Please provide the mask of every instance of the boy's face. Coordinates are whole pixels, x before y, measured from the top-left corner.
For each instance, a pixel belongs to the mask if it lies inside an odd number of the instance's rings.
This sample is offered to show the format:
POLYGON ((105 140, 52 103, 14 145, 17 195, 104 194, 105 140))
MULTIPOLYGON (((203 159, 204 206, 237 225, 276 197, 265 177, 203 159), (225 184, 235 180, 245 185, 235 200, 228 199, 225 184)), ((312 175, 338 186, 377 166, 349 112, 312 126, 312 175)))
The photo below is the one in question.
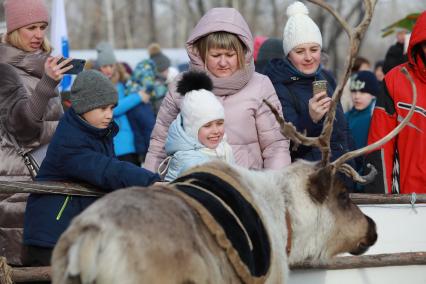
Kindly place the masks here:
POLYGON ((111 104, 103 107, 96 108, 81 115, 90 125, 100 129, 104 129, 108 127, 111 122, 113 118, 113 110, 115 105, 111 104))
POLYGON ((352 91, 351 93, 353 105, 355 109, 360 111, 363 110, 369 106, 374 97, 374 96, 368 93, 364 92, 356 91, 357 92, 352 91))
POLYGON ((198 134, 198 138, 199 142, 208 148, 213 149, 215 149, 222 140, 224 135, 224 122, 223 118, 218 120, 214 120, 205 124, 199 129, 198 134))

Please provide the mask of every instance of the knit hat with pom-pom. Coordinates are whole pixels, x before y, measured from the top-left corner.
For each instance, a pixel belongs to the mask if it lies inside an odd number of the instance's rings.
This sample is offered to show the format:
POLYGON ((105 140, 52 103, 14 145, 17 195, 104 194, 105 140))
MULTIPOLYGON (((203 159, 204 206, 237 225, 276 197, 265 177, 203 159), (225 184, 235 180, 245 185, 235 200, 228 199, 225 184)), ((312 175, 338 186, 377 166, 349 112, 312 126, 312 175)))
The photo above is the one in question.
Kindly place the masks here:
POLYGON ((153 43, 148 47, 148 51, 150 58, 150 59, 154 61, 158 72, 161 73, 170 67, 170 59, 165 55, 163 53, 159 44, 157 43, 153 43))
POLYGON ((224 109, 222 105, 216 97, 211 91, 213 88, 213 84, 210 78, 205 73, 193 71, 190 71, 183 74, 182 78, 177 85, 177 90, 180 94, 185 96, 182 103, 181 112, 183 123, 183 127, 186 133, 193 138, 198 139, 198 132, 201 127, 207 123, 216 120, 225 118, 224 109))
POLYGON ((295 47, 300 44, 309 43, 318 43, 322 48, 322 38, 321 33, 318 27, 312 20, 309 16, 308 17, 309 12, 307 8, 302 2, 296 1, 290 5, 287 9, 287 13, 288 19, 283 32, 283 45, 285 57, 295 47))

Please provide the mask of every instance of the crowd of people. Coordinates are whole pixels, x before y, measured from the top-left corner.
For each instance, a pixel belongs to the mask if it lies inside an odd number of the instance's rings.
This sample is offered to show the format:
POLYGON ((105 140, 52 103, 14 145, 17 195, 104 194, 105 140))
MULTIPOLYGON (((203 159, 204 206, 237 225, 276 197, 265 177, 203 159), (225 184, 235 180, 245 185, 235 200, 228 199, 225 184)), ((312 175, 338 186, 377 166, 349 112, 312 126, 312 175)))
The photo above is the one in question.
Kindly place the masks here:
MULTIPOLYGON (((118 62, 111 44, 102 41, 96 47, 97 55, 75 79, 70 92, 61 105, 58 84, 69 69, 70 59, 49 56, 51 47, 46 37, 50 16, 43 0, 8 0, 4 2, 7 30, 0 40, 0 181, 32 180, 22 155, 48 144, 48 149, 35 181, 67 181, 88 183, 107 192, 134 185, 148 186, 156 182, 173 180, 190 167, 215 159, 255 170, 284 168, 297 159, 316 161, 322 159, 319 148, 303 146, 294 149, 280 131, 280 126, 265 100, 275 107, 280 115, 309 137, 318 136, 322 131, 325 115, 330 109, 332 95, 336 87, 335 76, 324 66, 327 56, 323 51, 322 34, 303 3, 296 1, 287 8, 288 19, 283 29, 283 38, 253 38, 248 25, 239 12, 232 8, 213 8, 204 14, 190 34, 185 47, 190 60, 188 73, 179 74, 157 43, 149 46, 149 57, 139 62, 133 71, 125 62, 118 62)), ((367 163, 372 163, 380 173, 375 182, 363 187, 345 179, 349 191, 372 193, 425 193, 426 171, 425 153, 426 35, 426 12, 422 12, 413 30, 406 54, 400 50, 400 41, 388 51, 385 61, 377 61, 373 71, 369 60, 357 57, 343 96, 337 107, 330 146, 332 161, 348 152, 375 142, 391 131, 406 115, 411 107, 412 90, 409 82, 399 70, 405 66, 414 80, 418 95, 416 111, 409 125, 383 147, 349 163, 361 174, 365 172, 367 163)), ((0 252, 13 265, 48 265, 53 247, 72 219, 97 199, 67 195, 14 194, 0 194, 0 252)))

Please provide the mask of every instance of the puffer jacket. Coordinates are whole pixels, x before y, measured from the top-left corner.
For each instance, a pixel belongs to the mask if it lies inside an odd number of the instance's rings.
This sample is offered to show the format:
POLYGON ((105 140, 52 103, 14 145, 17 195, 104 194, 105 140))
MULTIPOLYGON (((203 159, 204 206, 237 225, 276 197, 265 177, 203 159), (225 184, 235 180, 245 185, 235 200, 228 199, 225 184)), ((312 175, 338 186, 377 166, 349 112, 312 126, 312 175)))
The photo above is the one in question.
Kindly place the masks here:
MULTIPOLYGON (((40 181, 57 181, 86 182, 108 192, 118 189, 133 186, 148 186, 159 180, 159 176, 133 164, 116 159, 114 154, 113 137, 118 133, 118 128, 115 122, 110 123, 109 128, 101 129, 92 126, 75 113, 72 106, 64 115, 50 144, 45 158, 36 179, 40 181)), ((73 218, 79 214, 97 199, 92 197, 54 195, 50 194, 30 194, 27 205, 25 215, 24 244, 53 248, 59 237, 65 230, 73 218)))
POLYGON ((392 139, 386 143, 379 149, 368 154, 366 160, 378 169, 378 174, 373 183, 366 186, 366 193, 389 193, 397 194, 426 193, 426 90, 426 57, 422 43, 426 42, 426 11, 423 11, 418 18, 411 34, 408 50, 408 61, 391 69, 384 78, 384 92, 379 94, 372 118, 368 138, 368 145, 381 139, 398 126, 407 115, 412 106, 413 98, 413 90, 410 82, 402 72, 402 68, 406 68, 413 80, 417 91, 417 98, 415 111, 408 124, 392 139))
MULTIPOLYGON (((30 176, 21 156, 17 152, 12 141, 13 137, 24 151, 28 151, 49 142, 56 128, 58 121, 62 115, 63 111, 56 87, 58 83, 44 74, 44 63, 48 54, 41 52, 29 53, 11 46, 4 42, 0 42, 0 165, 0 181, 30 180, 30 176)), ((6 256, 8 263, 15 265, 22 265, 21 252, 22 248, 21 244, 24 209, 28 194, 0 195, 0 256, 6 256)))
MULTIPOLYGON (((205 71, 213 81, 213 92, 224 107, 226 123, 225 130, 228 136, 228 142, 232 148, 236 164, 253 169, 278 169, 289 165, 291 161, 289 153, 289 140, 280 133, 280 127, 273 114, 263 100, 267 100, 278 109, 279 113, 282 113, 280 103, 270 80, 265 76, 254 72, 253 53, 253 39, 247 24, 237 10, 230 8, 214 8, 205 14, 191 33, 186 45, 187 52, 191 60, 190 67, 192 69, 205 71), (219 78, 209 73, 198 53, 193 46, 198 39, 216 31, 225 31, 237 35, 247 49, 245 59, 246 66, 229 77, 219 78)), ((183 97, 176 90, 176 82, 180 77, 169 85, 169 90, 160 108, 152 135, 148 152, 144 166, 152 171, 156 171, 159 165, 166 157, 164 146, 169 126, 179 113, 183 97)))
POLYGON ((188 169, 197 165, 203 164, 215 158, 232 164, 234 161, 232 150, 230 146, 226 141, 226 137, 224 137, 217 147, 216 149, 208 149, 196 139, 188 135, 184 130, 182 126, 182 117, 180 113, 169 127, 168 135, 166 141, 165 147, 166 153, 170 158, 168 165, 168 170, 164 181, 171 181, 175 179, 188 169), (208 154, 205 153, 209 150, 208 154))
MULTIPOLYGON (((328 80, 327 96, 331 97, 335 88, 335 82, 331 75, 325 73, 320 67, 315 74, 307 75, 300 72, 290 63, 288 59, 274 59, 269 62, 265 69, 265 74, 271 79, 282 105, 284 114, 285 120, 295 125, 298 131, 302 133, 306 130, 307 137, 316 137, 320 135, 323 127, 324 118, 315 124, 310 117, 308 108, 309 100, 312 96, 312 82, 315 80, 328 80)), ((330 145, 331 149, 331 158, 333 161, 349 150, 348 140, 349 136, 348 128, 341 104, 339 103, 336 109, 336 113, 330 145)), ((316 161, 321 159, 321 151, 316 147, 311 147, 300 145, 296 151, 292 151, 291 155, 293 160, 298 159, 304 159, 312 161, 316 161)))

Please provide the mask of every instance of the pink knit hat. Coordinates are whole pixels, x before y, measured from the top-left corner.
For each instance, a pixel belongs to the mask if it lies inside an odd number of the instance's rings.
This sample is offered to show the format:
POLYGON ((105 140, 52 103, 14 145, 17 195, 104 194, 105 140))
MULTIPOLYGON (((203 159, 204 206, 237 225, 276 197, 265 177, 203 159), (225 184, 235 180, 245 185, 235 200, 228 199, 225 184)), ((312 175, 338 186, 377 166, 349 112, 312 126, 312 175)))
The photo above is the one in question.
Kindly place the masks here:
POLYGON ((4 5, 5 13, 7 29, 7 33, 10 33, 20 28, 30 24, 41 22, 49 23, 49 15, 48 10, 43 0, 5 0, 4 5))

